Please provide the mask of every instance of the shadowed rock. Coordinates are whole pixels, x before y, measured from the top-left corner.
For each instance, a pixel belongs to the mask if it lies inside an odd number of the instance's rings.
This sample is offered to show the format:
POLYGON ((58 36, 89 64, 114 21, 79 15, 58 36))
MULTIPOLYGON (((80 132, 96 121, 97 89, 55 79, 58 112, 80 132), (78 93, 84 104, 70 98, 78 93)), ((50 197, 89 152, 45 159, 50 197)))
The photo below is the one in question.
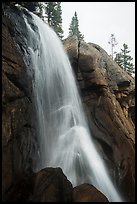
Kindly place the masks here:
POLYGON ((61 169, 62 168, 46 168, 46 169, 39 171, 41 172, 36 173, 34 177, 35 180, 33 194, 31 200, 33 202, 71 202, 72 200, 72 188, 73 190, 72 184, 68 181, 66 176, 63 173, 61 169))
POLYGON ((73 191, 73 202, 109 202, 107 198, 99 191, 93 186, 89 184, 84 184, 80 185, 74 188, 73 191))
MULTIPOLYGON (((15 42, 13 36, 13 32, 15 38, 20 35, 16 33, 16 30, 8 14, 4 12, 5 14, 2 18, 2 187, 3 197, 5 198, 7 194, 7 191, 11 188, 16 179, 22 175, 24 176, 32 172, 32 168, 35 166, 35 162, 37 158, 37 152, 36 131, 33 119, 34 111, 33 113, 32 96, 32 85, 33 73, 28 70, 21 54, 20 50, 18 46, 15 42)), ((22 45, 23 43, 23 36, 22 38, 22 45)), ((23 23, 22 26, 23 29, 23 23)))
POLYGON ((39 171, 39 172, 31 174, 32 175, 20 178, 17 178, 17 179, 11 189, 8 190, 4 201, 17 202, 17 201, 26 202, 71 202, 72 200, 72 192, 73 188, 71 183, 67 179, 60 168, 46 168, 44 169, 39 171))

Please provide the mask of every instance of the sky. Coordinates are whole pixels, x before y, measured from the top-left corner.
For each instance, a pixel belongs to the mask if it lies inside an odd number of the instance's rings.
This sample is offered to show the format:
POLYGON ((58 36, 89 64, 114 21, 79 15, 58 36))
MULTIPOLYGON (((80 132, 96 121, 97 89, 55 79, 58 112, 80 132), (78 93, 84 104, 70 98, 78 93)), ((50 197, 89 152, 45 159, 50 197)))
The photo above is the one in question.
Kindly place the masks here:
POLYGON ((73 16, 76 10, 78 18, 79 24, 79 28, 80 32, 84 35, 84 39, 87 43, 89 42, 97 44, 103 48, 108 54, 111 54, 111 45, 107 42, 111 40, 110 39, 111 34, 115 34, 114 35, 118 44, 114 47, 114 51, 116 52, 120 52, 123 47, 124 43, 128 45, 128 47, 131 52, 129 53, 133 58, 133 62, 135 65, 135 2, 61 2, 62 14, 62 26, 64 33, 64 38, 68 37, 69 29, 68 31, 73 16))

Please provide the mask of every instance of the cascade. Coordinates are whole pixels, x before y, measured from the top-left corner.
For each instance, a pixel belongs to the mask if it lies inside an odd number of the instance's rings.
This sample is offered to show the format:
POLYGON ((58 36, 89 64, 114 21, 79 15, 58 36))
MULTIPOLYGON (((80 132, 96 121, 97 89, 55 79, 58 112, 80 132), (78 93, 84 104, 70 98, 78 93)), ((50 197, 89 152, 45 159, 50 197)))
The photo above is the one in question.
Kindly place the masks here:
POLYGON ((107 197, 110 202, 123 202, 119 194, 115 188, 109 176, 106 168, 98 152, 97 151, 88 127, 85 115, 83 109, 81 99, 77 88, 73 71, 66 53, 65 52, 62 43, 53 30, 37 16, 30 12, 28 13, 32 16, 33 25, 28 21, 28 16, 24 14, 24 20, 27 26, 28 40, 28 51, 31 58, 32 68, 34 72, 34 82, 33 87, 34 97, 34 101, 36 109, 36 115, 38 122, 37 126, 38 130, 39 152, 40 160, 38 161, 37 170, 47 167, 61 167, 64 173, 73 185, 73 187, 83 183, 89 183, 93 185, 103 193, 107 197))

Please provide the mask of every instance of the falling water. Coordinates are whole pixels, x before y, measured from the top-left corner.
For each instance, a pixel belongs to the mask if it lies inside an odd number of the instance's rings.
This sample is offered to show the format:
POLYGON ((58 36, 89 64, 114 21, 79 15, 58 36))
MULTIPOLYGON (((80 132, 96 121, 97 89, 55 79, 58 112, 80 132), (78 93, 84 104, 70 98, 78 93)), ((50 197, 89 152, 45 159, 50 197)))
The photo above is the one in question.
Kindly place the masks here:
POLYGON ((79 94, 76 85, 72 69, 67 56, 64 50, 61 42, 53 30, 34 14, 30 13, 33 20, 33 26, 29 23, 28 18, 24 14, 24 19, 27 26, 29 38, 28 48, 31 58, 35 75, 34 88, 35 103, 37 111, 40 149, 40 163, 38 163, 38 170, 47 167, 61 167, 64 173, 74 186, 84 183, 91 183, 98 189, 105 194, 109 201, 122 202, 108 175, 107 171, 94 145, 88 129, 79 94))

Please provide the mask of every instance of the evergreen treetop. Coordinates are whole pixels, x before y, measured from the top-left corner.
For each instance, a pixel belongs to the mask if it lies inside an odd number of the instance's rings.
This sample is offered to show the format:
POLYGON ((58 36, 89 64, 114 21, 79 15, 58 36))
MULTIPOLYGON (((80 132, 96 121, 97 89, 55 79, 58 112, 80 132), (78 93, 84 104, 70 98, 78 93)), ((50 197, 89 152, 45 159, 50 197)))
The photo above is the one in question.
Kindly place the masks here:
POLYGON ((47 22, 54 30, 58 35, 60 38, 61 40, 63 37, 62 22, 62 17, 61 2, 45 2, 45 11, 47 22))
POLYGON ((126 71, 131 75, 134 73, 135 73, 134 68, 134 66, 132 62, 133 58, 129 55, 130 51, 128 48, 128 45, 124 43, 123 45, 123 49, 121 49, 121 52, 117 54, 116 55, 115 60, 121 68, 125 70, 126 71))
POLYGON ((74 16, 72 18, 71 23, 69 29, 69 36, 70 36, 76 35, 77 36, 79 40, 83 40, 84 38, 84 37, 79 30, 79 24, 77 14, 75 10, 74 16))

